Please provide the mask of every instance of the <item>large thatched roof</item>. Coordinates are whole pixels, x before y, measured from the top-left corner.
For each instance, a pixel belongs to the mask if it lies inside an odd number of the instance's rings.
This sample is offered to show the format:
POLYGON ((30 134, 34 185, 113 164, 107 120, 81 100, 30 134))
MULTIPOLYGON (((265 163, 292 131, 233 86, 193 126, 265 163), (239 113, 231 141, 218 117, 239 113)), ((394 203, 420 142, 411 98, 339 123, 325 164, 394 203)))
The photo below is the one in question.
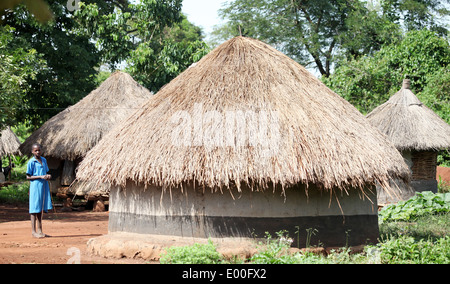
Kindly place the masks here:
POLYGON ((402 88, 385 103, 379 106, 366 116, 372 125, 375 126, 390 139, 399 150, 436 150, 450 148, 450 126, 436 114, 419 100, 410 89, 410 80, 405 80, 402 88))
POLYGON ((20 142, 18 138, 8 126, 7 128, 0 132, 0 157, 4 156, 5 155, 11 155, 20 154, 19 148, 20 144, 20 142))
POLYGON ((97 144, 100 139, 116 125, 127 117, 142 105, 151 95, 150 91, 140 85, 128 74, 119 71, 115 72, 96 89, 76 104, 66 109, 53 117, 45 123, 27 139, 20 147, 22 153, 30 153, 32 144, 37 143, 43 144, 45 155, 61 159, 74 160, 84 156, 91 148, 97 144))
POLYGON ((112 131, 95 147, 88 153, 78 169, 78 178, 82 180, 94 180, 123 186, 129 181, 149 185, 172 187, 195 181, 196 185, 218 188, 237 187, 239 191, 242 184, 253 186, 263 189, 275 185, 288 186, 299 183, 322 185, 326 190, 334 187, 361 186, 378 181, 384 184, 391 178, 408 178, 408 169, 398 151, 350 104, 328 88, 298 63, 266 44, 256 40, 242 37, 236 37, 224 43, 169 83, 123 123, 112 131), (257 139, 265 119, 269 128, 257 139), (259 127, 253 127, 255 118, 261 118, 259 127))

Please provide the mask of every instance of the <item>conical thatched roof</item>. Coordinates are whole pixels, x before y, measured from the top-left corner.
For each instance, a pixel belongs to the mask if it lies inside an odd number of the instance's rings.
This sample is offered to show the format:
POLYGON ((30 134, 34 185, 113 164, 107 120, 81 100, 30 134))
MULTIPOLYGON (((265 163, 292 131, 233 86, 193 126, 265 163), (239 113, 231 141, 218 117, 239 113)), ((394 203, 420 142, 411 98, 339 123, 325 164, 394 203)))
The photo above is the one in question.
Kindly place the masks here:
POLYGON ((20 154, 19 148, 20 144, 20 142, 18 138, 8 126, 7 128, 0 132, 0 157, 4 156, 5 155, 11 155, 20 154))
POLYGON ((128 74, 118 71, 115 72, 96 89, 76 104, 66 109, 53 117, 45 123, 27 139, 20 147, 22 153, 30 153, 32 144, 39 143, 43 145, 45 151, 45 155, 64 160, 74 160, 83 156, 94 146, 100 141, 102 137, 116 125, 138 109, 151 95, 150 91, 140 85, 128 74))
POLYGON ((410 80, 405 80, 402 88, 385 103, 379 106, 366 116, 372 125, 376 127, 392 141, 398 150, 436 150, 450 148, 450 126, 417 98, 409 88, 410 84, 410 80))
POLYGON ((384 184, 391 178, 408 178, 408 169, 398 151, 350 104, 327 87, 300 65, 280 52, 257 40, 241 37, 237 37, 226 42, 208 54, 195 66, 188 69, 173 80, 148 101, 144 106, 111 132, 87 154, 78 171, 78 178, 124 186, 128 180, 147 185, 152 184, 169 188, 193 181, 200 186, 241 189, 241 185, 258 185, 259 190, 275 185, 288 186, 299 183, 322 185, 326 190, 334 187, 359 186, 379 181, 384 184), (262 128, 252 127, 248 116, 265 117, 269 126, 264 138, 255 143, 254 138, 262 128))

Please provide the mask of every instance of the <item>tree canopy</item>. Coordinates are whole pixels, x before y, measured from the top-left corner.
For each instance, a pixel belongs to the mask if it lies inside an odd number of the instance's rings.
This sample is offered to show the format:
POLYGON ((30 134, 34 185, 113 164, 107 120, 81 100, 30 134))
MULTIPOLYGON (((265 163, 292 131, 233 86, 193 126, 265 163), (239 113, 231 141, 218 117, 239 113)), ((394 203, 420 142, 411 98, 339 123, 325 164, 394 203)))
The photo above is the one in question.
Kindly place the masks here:
POLYGON ((112 72, 117 68, 125 69, 146 87, 155 92, 195 61, 199 60, 209 49, 203 41, 203 35, 201 29, 191 24, 181 12, 182 0, 142 0, 138 1, 118 0, 86 0, 71 8, 67 0, 28 1, 16 0, 8 0, 0 5, 0 18, 2 26, 0 32, 1 46, 0 55, 6 59, 0 68, 4 71, 0 78, 2 92, 0 101, 2 110, 0 123, 9 124, 26 121, 37 128, 44 122, 63 109, 78 102, 98 85, 97 77, 101 66, 108 66, 112 72))
POLYGON ((441 34, 447 32, 446 27, 437 20, 438 16, 447 16, 449 12, 440 0, 385 0, 373 1, 341 0, 333 1, 311 0, 236 0, 229 1, 219 14, 228 21, 214 31, 216 40, 221 41, 241 33, 246 36, 257 38, 273 45, 305 66, 313 66, 324 76, 331 75, 333 67, 341 58, 354 58, 374 53, 384 45, 393 43, 401 37, 403 31, 407 31, 428 28, 437 31, 441 34))

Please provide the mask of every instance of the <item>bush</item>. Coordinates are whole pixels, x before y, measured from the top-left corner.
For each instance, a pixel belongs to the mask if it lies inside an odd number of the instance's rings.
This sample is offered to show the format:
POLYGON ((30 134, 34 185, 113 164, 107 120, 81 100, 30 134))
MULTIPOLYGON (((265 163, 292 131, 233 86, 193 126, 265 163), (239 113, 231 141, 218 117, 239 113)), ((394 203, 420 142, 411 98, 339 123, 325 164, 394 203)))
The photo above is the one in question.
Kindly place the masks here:
POLYGON ((161 256, 160 261, 161 264, 220 264, 222 261, 222 256, 217 251, 215 246, 210 239, 207 244, 195 244, 191 246, 175 247, 175 246, 168 248, 167 252, 161 256))
POLYGON ((422 239, 418 241, 412 237, 406 236, 399 236, 401 237, 392 238, 378 245, 380 248, 381 263, 392 264, 446 264, 450 263, 450 239, 449 235, 434 241, 422 239))
POLYGON ((396 204, 389 205, 383 208, 379 213, 379 223, 382 224, 385 222, 398 221, 415 221, 418 217, 430 214, 434 214, 450 212, 450 193, 441 193, 435 194, 431 192, 416 192, 415 196, 406 201, 400 201, 396 204))
POLYGON ((29 201, 29 197, 28 193, 29 189, 29 182, 25 182, 23 183, 18 183, 10 185, 0 190, 0 203, 15 204, 23 203, 27 203, 29 201))

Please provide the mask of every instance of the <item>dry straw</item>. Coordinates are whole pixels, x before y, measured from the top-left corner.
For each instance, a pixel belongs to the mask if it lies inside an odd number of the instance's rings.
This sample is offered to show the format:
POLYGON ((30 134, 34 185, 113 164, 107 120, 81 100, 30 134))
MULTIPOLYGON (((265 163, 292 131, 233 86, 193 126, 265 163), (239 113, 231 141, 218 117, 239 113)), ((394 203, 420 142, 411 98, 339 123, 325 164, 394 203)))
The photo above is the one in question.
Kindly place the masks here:
POLYGON ((388 136, 398 150, 416 150, 420 151, 435 150, 450 148, 450 125, 443 120, 419 100, 410 89, 410 80, 405 80, 402 88, 385 103, 381 105, 368 114, 367 118, 372 125, 377 127, 380 131, 388 136))
POLYGON ((277 185, 283 188, 297 184, 314 184, 326 189, 356 187, 362 190, 368 184, 380 183, 385 186, 392 177, 408 181, 409 171, 400 154, 353 106, 328 88, 299 64, 268 45, 259 41, 243 37, 236 37, 224 43, 177 77, 150 99, 144 106, 111 132, 86 155, 78 170, 78 179, 93 180, 123 187, 130 181, 146 186, 154 185, 166 188, 179 187, 188 182, 213 189, 236 188, 240 191, 243 187, 261 190, 277 185), (260 145, 253 146, 248 143, 243 147, 229 145, 210 147, 199 145, 176 145, 172 139, 174 128, 173 117, 180 112, 189 114, 193 117, 204 117, 209 112, 221 114, 240 111, 258 113, 266 111, 277 114, 279 138, 272 140, 279 144, 268 146, 277 150, 275 155, 268 155, 260 145), (194 113, 200 110, 204 113, 194 113))
POLYGON ((118 71, 115 72, 97 88, 75 105, 68 108, 53 117, 45 123, 27 139, 20 147, 22 153, 30 153, 32 144, 39 143, 44 146, 45 156, 52 157, 63 160, 75 160, 82 157, 101 140, 103 136, 142 105, 151 95, 150 91, 139 85, 129 74, 118 71))

